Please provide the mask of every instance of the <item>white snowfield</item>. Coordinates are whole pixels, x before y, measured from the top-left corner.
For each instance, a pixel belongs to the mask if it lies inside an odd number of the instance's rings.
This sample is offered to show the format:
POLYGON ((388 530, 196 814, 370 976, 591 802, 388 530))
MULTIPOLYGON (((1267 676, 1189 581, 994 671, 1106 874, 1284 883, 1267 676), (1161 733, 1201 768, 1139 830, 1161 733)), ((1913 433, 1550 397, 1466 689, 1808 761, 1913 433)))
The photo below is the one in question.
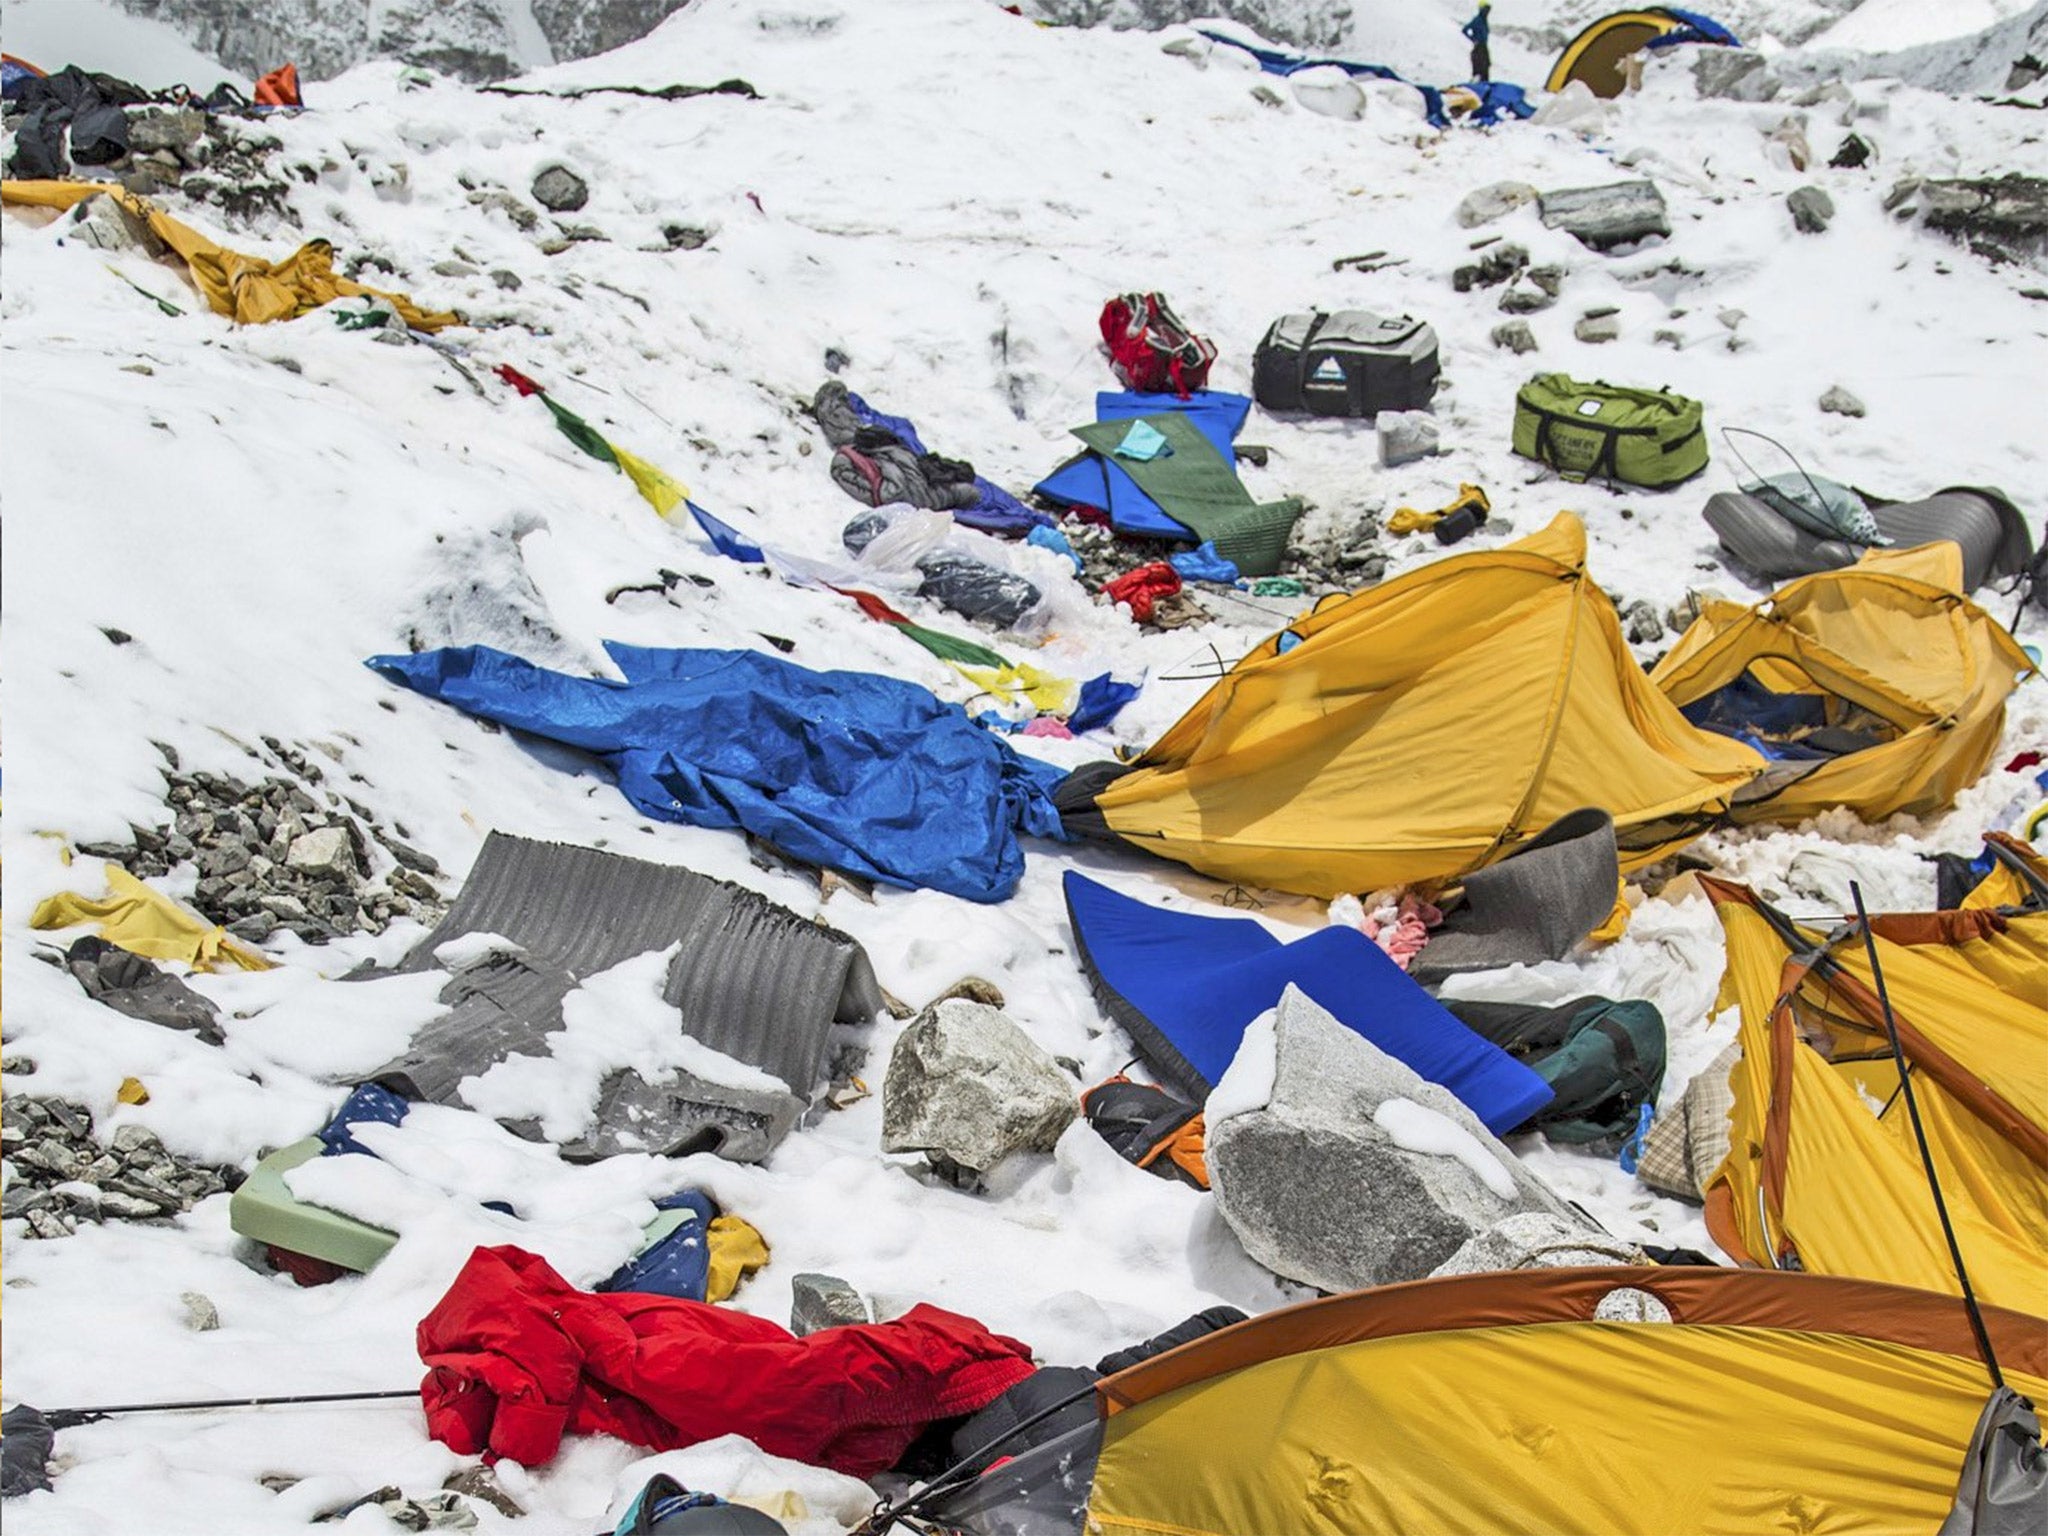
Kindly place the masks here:
MULTIPOLYGON (((1251 349, 1275 315, 1311 305, 1412 311, 1442 337, 1441 457, 1381 470, 1366 425, 1252 418, 1243 440, 1271 446, 1253 494, 1307 498, 1307 538, 1482 483, 1496 511, 1477 548, 1579 513, 1604 590, 1663 611, 1697 589, 1744 596, 1698 513, 1736 473, 1718 438, 1708 474, 1669 495, 1563 484, 1508 451, 1514 390, 1536 368, 1673 388, 1705 400, 1709 425, 1757 428, 1830 477, 1899 498, 1970 483, 2004 486, 2040 526, 2048 468, 2048 276, 1989 263, 1883 211, 1898 177, 2048 172, 2038 115, 1869 79, 1801 107, 1699 99, 1683 49, 1586 134, 1535 124, 1436 133, 1400 88, 1371 91, 1362 120, 1333 120, 1193 34, 1042 28, 981 0, 701 0, 636 45, 526 78, 529 87, 752 83, 762 99, 506 96, 407 81, 387 62, 308 88, 309 112, 265 122, 298 225, 245 227, 167 194, 164 206, 235 247, 280 256, 313 235, 378 264, 363 277, 471 319, 434 350, 307 318, 245 329, 212 315, 175 268, 102 253, 10 212, 0 288, 0 489, 5 504, 5 1055, 36 1064, 6 1088, 78 1100, 110 1131, 144 1124, 183 1156, 244 1165, 311 1132, 435 1010, 441 973, 339 984, 361 960, 392 964, 424 934, 414 923, 316 948, 280 934, 273 971, 191 978, 222 1010, 220 1048, 89 1002, 27 918, 53 892, 100 893, 98 862, 64 849, 165 821, 159 741, 191 769, 263 777, 247 752, 265 736, 318 749, 329 777, 442 864, 451 895, 490 829, 591 844, 733 880, 856 936, 891 994, 919 1005, 970 974, 1001 988, 1011 1017, 1091 1085, 1134 1057, 1080 974, 1059 888, 1067 868, 1178 909, 1218 914, 1220 885, 1129 851, 1030 841, 1023 887, 999 907, 883 888, 872 901, 752 862, 738 835, 645 822, 603 775, 380 680, 362 659, 419 644, 482 643, 600 671, 600 642, 763 649, 780 636, 798 664, 888 673, 971 704, 973 685, 848 602, 724 560, 489 374, 509 362, 746 533, 830 561, 855 504, 829 481, 825 440, 802 409, 837 348, 849 386, 1019 494, 1065 458, 1110 376, 1095 327, 1110 294, 1156 288, 1222 349, 1213 384, 1248 392, 1251 349), (1598 256, 1525 209, 1476 232, 1452 217, 1466 192, 1507 178, 1555 189, 1649 175, 1665 193, 1674 233, 1630 255, 1598 256), (1497 289, 1454 294, 1449 274, 1493 234, 1568 272, 1526 358, 1493 347, 1497 289), (602 233, 552 253, 471 192, 528 188, 553 163, 587 180, 589 204, 561 220, 602 233), (1826 234, 1796 234, 1784 196, 1812 183, 1837 207, 1826 234), (1614 305, 1622 337, 1598 349, 1572 339, 1580 314, 1614 305), (1769 136, 1797 115, 1816 164, 1790 169, 1769 136), (1850 130, 1877 146, 1871 170, 1826 168, 1850 130), (1833 384, 1868 406, 1859 420, 1817 410, 1833 384), (712 583, 618 596, 668 570, 712 583), (1379 250, 1401 262, 1366 274, 1331 264, 1379 250), (122 276, 184 309, 165 316, 122 276)), ((40 1242, 5 1224, 5 1401, 44 1407, 413 1387, 415 1326, 478 1243, 519 1243, 587 1285, 628 1257, 655 1196, 694 1183, 760 1228, 774 1256, 731 1305, 784 1321, 797 1272, 839 1274, 892 1313, 927 1299, 1030 1342, 1046 1363, 1086 1363, 1218 1302, 1261 1311, 1300 1297, 1246 1259, 1205 1196, 1127 1165, 1084 1124, 967 1195, 879 1152, 879 1096, 801 1128, 762 1166, 627 1156, 577 1169, 472 1111, 440 1108, 370 1134, 384 1159, 332 1159, 298 1186, 401 1231, 392 1255, 368 1276, 301 1290, 230 1233, 226 1195, 167 1225, 112 1222, 40 1242), (188 1328, 184 1292, 217 1306, 218 1330, 188 1328), (515 1190, 523 1221, 481 1209, 515 1190)), ((401 1400, 356 1406, 129 1416, 61 1433, 56 1490, 8 1503, 7 1526, 35 1536, 272 1536, 385 1484, 424 1497, 462 1464, 401 1400)), ((499 1467, 525 1519, 476 1505, 480 1531, 590 1536, 654 1470, 779 1507, 798 1536, 843 1531, 873 1506, 869 1488, 725 1441, 664 1457, 584 1438, 543 1468, 499 1467)), ((1995 766, 1945 817, 1711 835, 1695 851, 1799 912, 1829 911, 1845 871, 1878 909, 1927 906, 1935 851, 1970 852, 2031 781, 1995 766)), ((1293 615, 1286 599, 1214 599, 1209 627, 1160 633, 1077 597, 1043 648, 979 637, 1054 674, 1144 681, 1111 731, 1019 748, 1070 767, 1151 741, 1202 693, 1200 678, 1293 615)), ((1649 899, 1619 943, 1581 959, 1460 980, 1466 995, 1650 997, 1671 1027, 1667 1104, 1734 1032, 1713 1010, 1722 943, 1706 901, 1649 899)), ((623 966, 567 1022, 579 1054, 555 1084, 511 1073, 471 1097, 576 1130, 603 1055, 704 1069, 657 1038, 657 977, 623 966)), ((1651 1195, 1610 1161, 1520 1137, 1515 1152, 1624 1240, 1708 1247, 1696 1209, 1651 1195)), ((2015 693, 1998 762, 2048 742, 2048 684, 2015 693)), ((1857 48, 1925 43, 1922 9, 1872 0, 1857 48)), ((1273 896, 1256 916, 1290 938, 1324 922, 1322 903, 1273 896)), ((1587 6, 1502 3, 1495 26, 1582 21, 1587 6)), ((1538 88, 1547 62, 1502 43, 1497 72, 1538 88)), ((876 1087, 901 1024, 884 1018, 864 1034, 876 1087)), ((905 594, 914 620, 958 635, 967 621, 905 594)), ((1009 549, 1043 583, 1066 581, 1059 556, 1009 549)), ((1428 537, 1394 540, 1397 571, 1439 555, 1428 537)), ((1783 31, 1845 7, 1782 0, 1783 31)), ((1428 14, 1455 38, 1465 0, 1432 0, 1428 14)), ((335 1529, 397 1529, 368 1509, 335 1529)))

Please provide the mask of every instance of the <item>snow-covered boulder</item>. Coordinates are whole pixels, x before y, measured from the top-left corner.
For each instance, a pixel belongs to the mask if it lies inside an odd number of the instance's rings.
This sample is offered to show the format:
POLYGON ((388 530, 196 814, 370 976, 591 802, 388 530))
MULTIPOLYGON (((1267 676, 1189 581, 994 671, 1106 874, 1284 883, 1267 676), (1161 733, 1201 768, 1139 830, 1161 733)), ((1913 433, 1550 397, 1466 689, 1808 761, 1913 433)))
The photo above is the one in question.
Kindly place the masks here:
POLYGON ((1208 1165, 1217 1207, 1252 1258, 1278 1275, 1335 1292, 1424 1277, 1472 1239, 1514 1214, 1537 1213, 1582 1225, 1457 1098, 1347 1028, 1299 990, 1290 986, 1277 1008, 1249 1026, 1238 1054, 1206 1103, 1208 1165))

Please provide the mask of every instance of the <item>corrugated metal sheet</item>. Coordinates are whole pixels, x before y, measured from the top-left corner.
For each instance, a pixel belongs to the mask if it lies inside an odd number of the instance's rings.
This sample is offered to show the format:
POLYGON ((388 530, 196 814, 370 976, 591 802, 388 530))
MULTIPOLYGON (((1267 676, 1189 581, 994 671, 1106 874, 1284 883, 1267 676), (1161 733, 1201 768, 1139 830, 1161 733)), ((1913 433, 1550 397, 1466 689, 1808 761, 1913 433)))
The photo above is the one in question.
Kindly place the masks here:
POLYGON ((547 1035, 562 1028, 562 1000, 585 979, 636 955, 681 944, 663 989, 683 1031, 720 1052, 772 1073, 795 1091, 787 1105, 768 1094, 726 1088, 681 1074, 681 1082, 649 1083, 618 1073, 602 1090, 598 1129, 566 1152, 595 1156, 628 1149, 667 1152, 716 1137, 723 1156, 759 1157, 787 1130, 824 1074, 830 1024, 867 1021, 883 1006, 871 965, 858 943, 741 887, 690 871, 572 845, 540 842, 493 832, 445 919, 399 965, 401 973, 436 969, 435 950, 455 938, 482 933, 502 935, 525 953, 494 955, 453 977, 441 995, 451 1010, 418 1031, 405 1054, 369 1076, 417 1099, 455 1103, 460 1082, 512 1055, 547 1055, 547 1035))

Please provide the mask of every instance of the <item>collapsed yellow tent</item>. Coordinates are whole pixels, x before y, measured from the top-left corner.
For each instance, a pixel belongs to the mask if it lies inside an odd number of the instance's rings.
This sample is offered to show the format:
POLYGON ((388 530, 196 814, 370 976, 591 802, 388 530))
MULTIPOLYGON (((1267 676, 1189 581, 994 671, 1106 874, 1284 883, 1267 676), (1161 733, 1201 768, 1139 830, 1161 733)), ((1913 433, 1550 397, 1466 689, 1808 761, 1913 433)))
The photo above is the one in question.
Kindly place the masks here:
POLYGON ((2005 701, 2033 663, 2000 623, 1963 594, 1960 548, 1947 540, 1899 551, 1873 551, 1853 566, 1797 579, 1754 607, 1711 601, 1651 674, 1657 687, 1695 720, 1711 709, 1803 706, 1809 719, 1779 739, 1795 754, 1815 743, 1853 748, 1838 755, 1775 761, 1737 797, 1730 813, 1736 821, 1800 821, 1839 804, 1868 820, 1942 810, 1986 770, 2003 729, 2005 701))
POLYGON ((273 969, 274 962, 237 942, 224 931, 140 880, 111 861, 103 867, 110 894, 98 900, 67 891, 46 899, 32 913, 29 926, 38 930, 60 929, 99 920, 101 938, 146 958, 178 960, 198 968, 219 969, 229 964, 244 970, 273 969))
MULTIPOLYGON (((1238 1324, 1101 1380, 1097 1422, 997 1467, 939 1512, 948 1529, 1073 1529, 1099 1536, 1739 1536, 1785 1533, 1934 1534, 1949 1513, 1990 1387, 1963 1306, 1952 1298, 1868 1282, 1704 1268, 1621 1267, 1499 1272, 1389 1286, 1305 1303, 1238 1324), (1085 1525, 1011 1517, 1056 1507, 1054 1492, 1084 1504, 1085 1525), (1091 1484, 1056 1488, 1087 1460, 1089 1436, 1101 1441, 1091 1484)), ((1984 1320, 2010 1387, 2039 1401, 2048 1387, 2048 1322, 1989 1307, 1984 1320)))
MULTIPOLYGON (((1741 885, 1702 879, 1724 926, 1728 949, 1721 1004, 1740 1006, 1740 1058, 1732 1073, 1729 1156, 1705 1183, 1708 1227, 1725 1251, 1743 1261, 1960 1293, 1903 1097, 1860 931, 1828 932, 1789 921, 1741 885)), ((2048 910, 1980 909, 1872 918, 1880 966, 1939 1180, 1975 1293, 1998 1304, 2048 1315, 2048 916, 2048 910)))
POLYGON ((1564 813, 1594 805, 1612 813, 1625 870, 1644 865, 1698 834, 1763 767, 1750 747, 1694 728, 1650 683, 1627 649, 1613 604, 1587 575, 1584 526, 1567 512, 1542 531, 1505 547, 1452 556, 1350 597, 1335 599, 1250 652, 1128 770, 1109 782, 1076 774, 1059 796, 1066 826, 1083 835, 1109 834, 1222 879, 1327 897, 1405 883, 1447 881, 1504 856, 1564 813))
POLYGON ((410 328, 431 332, 460 322, 455 313, 422 311, 408 297, 360 284, 333 272, 331 246, 325 240, 313 240, 275 263, 221 246, 115 183, 0 181, 0 204, 67 209, 93 196, 107 196, 140 221, 184 263, 193 282, 214 312, 248 324, 292 319, 341 297, 372 296, 387 301, 410 328))

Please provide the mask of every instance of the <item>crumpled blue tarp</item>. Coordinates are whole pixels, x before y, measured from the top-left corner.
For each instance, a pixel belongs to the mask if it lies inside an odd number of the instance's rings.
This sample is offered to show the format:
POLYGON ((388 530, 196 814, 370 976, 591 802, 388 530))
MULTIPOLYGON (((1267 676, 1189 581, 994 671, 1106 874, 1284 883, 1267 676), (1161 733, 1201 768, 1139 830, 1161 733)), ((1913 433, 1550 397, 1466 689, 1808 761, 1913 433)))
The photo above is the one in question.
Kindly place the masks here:
POLYGON ((1212 541, 1205 541, 1194 550, 1178 552, 1169 557, 1169 563, 1184 580, 1196 580, 1234 586, 1239 580, 1239 571, 1235 563, 1220 556, 1212 541))
MULTIPOLYGON (((1033 527, 1048 525, 1053 521, 1049 514, 1029 508, 996 484, 977 474, 974 483, 981 497, 973 506, 952 511, 953 518, 963 525, 998 534, 1018 535, 1033 527)), ((909 419, 877 411, 858 394, 848 390, 847 399, 856 417, 865 425, 880 427, 893 433, 920 456, 929 452, 909 419)))
POLYGON ((909 682, 858 672, 814 672, 774 656, 735 650, 645 648, 605 642, 624 683, 553 672, 491 647, 469 647, 370 658, 366 664, 387 678, 472 714, 599 755, 616 774, 620 790, 641 812, 657 819, 751 832, 795 859, 905 888, 931 888, 979 902, 998 902, 1013 893, 1024 868, 1019 832, 1065 840, 1050 793, 1065 771, 1022 756, 972 723, 964 710, 909 682))
MULTIPOLYGON (((1336 67, 1354 78, 1369 77, 1409 85, 1423 97, 1427 122, 1440 129, 1447 129, 1452 123, 1444 101, 1444 90, 1460 87, 1437 87, 1410 81, 1387 66, 1358 61, 1313 56, 1290 50, 1256 45, 1234 36, 1206 28, 1195 29, 1207 40, 1241 50, 1256 60, 1263 72, 1285 77, 1313 68, 1336 67)), ((1471 81, 1462 85, 1480 98, 1480 106, 1469 119, 1477 125, 1492 126, 1500 121, 1503 112, 1521 120, 1533 116, 1536 109, 1525 102, 1523 89, 1503 82, 1471 81)), ((1712 28, 1717 25, 1686 13, 1671 12, 1683 19, 1697 20, 1712 28)))
MULTIPOLYGON (((1116 531, 1131 534, 1194 541, 1194 533, 1162 510, 1113 459, 1090 451, 1068 461, 1033 488, 1039 494, 1061 504, 1093 506, 1108 514, 1116 531)), ((1248 397, 1222 391, 1199 391, 1184 399, 1169 393, 1109 391, 1096 395, 1097 422, 1130 419, 1172 411, 1185 415, 1228 463, 1234 462, 1234 441, 1248 417, 1252 401, 1248 397)))

